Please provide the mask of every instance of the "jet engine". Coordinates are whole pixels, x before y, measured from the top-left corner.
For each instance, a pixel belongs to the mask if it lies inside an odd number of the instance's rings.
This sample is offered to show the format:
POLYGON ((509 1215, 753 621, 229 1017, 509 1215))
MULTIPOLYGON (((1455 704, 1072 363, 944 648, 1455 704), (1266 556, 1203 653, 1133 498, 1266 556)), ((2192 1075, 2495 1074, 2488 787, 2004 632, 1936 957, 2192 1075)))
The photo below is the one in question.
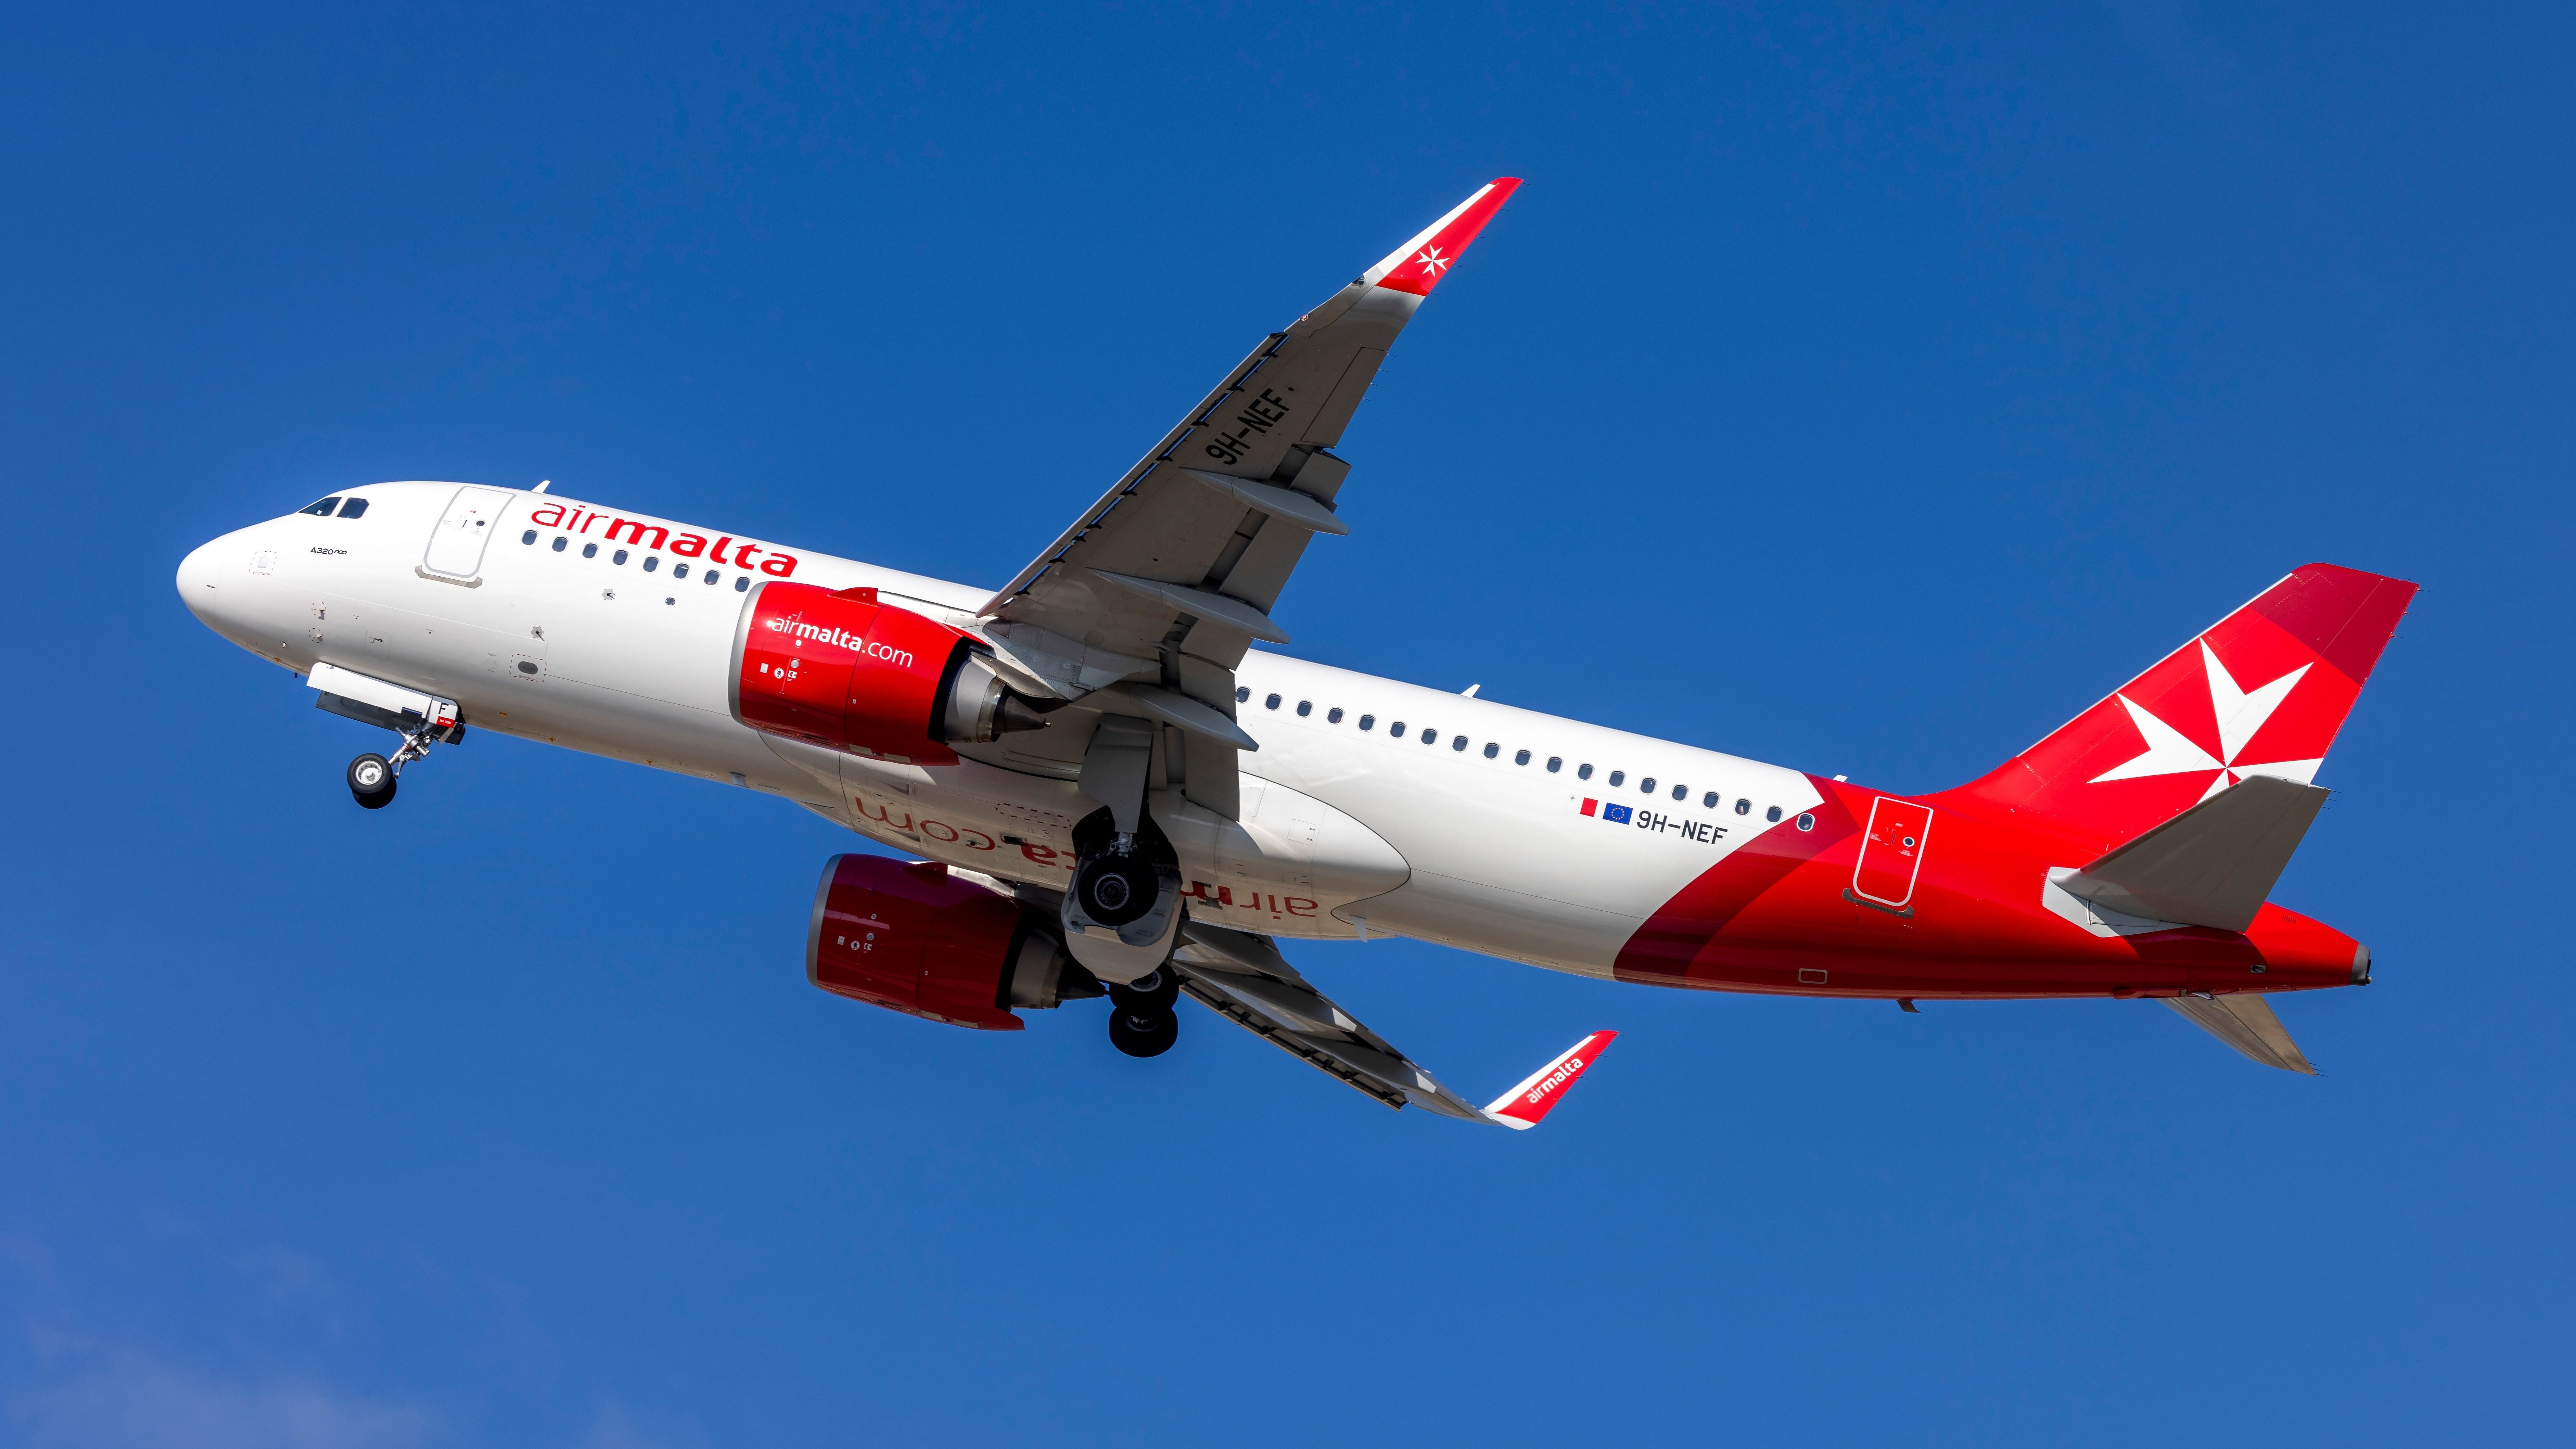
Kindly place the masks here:
POLYGON ((1069 956, 1040 913, 1028 911, 999 884, 931 862, 906 863, 880 856, 847 854, 829 859, 818 886, 807 948, 808 979, 823 990, 935 1021, 990 1030, 1021 1030, 1024 1024, 1011 1008, 1050 1009, 1064 1000, 1101 996, 1103 987, 1069 956))
POLYGON ((854 753, 919 765, 955 763, 951 742, 989 742, 1004 733, 1045 727, 1045 708, 1008 688, 987 653, 967 633, 882 601, 872 587, 829 592, 816 586, 775 582, 762 585, 746 605, 735 643, 731 689, 734 718, 751 728, 854 753))

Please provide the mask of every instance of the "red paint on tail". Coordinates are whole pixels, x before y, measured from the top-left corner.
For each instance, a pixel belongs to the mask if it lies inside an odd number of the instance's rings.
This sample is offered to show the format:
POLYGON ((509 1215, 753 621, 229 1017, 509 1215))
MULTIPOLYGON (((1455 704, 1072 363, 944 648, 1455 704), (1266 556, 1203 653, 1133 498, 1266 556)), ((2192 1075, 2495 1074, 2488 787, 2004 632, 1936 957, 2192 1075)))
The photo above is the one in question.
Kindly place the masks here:
POLYGON ((2021 821, 2103 850, 2135 836, 2253 773, 2310 782, 2417 589, 2413 583, 2325 564, 2299 569, 1989 775, 1931 800, 1938 804, 2021 821))

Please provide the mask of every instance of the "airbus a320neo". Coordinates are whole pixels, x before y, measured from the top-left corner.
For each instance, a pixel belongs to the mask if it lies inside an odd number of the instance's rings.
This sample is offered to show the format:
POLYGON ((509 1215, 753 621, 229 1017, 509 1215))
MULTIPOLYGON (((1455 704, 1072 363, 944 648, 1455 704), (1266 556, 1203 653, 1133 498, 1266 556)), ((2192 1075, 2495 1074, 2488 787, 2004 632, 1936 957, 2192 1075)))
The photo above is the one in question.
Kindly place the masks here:
POLYGON ((2270 995, 2368 982, 2371 954, 2351 937, 2267 899, 2327 794, 2312 780, 2414 592, 2413 584, 2323 563, 2302 566, 1979 780, 1914 796, 1295 659, 1273 612, 1309 546, 1338 535, 1350 463, 1334 449, 1401 331, 1518 184, 1492 182, 1250 353, 1006 584, 975 588, 585 499, 466 482, 359 485, 196 548, 177 573, 186 606, 220 635, 306 680, 319 706, 395 733, 346 772, 358 805, 388 805, 400 775, 473 727, 774 794, 904 855, 840 854, 824 864, 805 944, 809 978, 825 990, 936 1023, 1018 1031, 1024 1012, 1105 994, 1113 1044, 1148 1057, 1174 1042, 1180 994, 1382 1102, 1519 1128, 1539 1121, 1611 1037, 1596 1031, 1485 1107, 1458 1096, 1288 964, 1282 941, 1400 936, 1635 985, 1913 1001, 2051 997, 2158 998, 2259 1063, 2311 1070, 2266 1003, 2270 995))

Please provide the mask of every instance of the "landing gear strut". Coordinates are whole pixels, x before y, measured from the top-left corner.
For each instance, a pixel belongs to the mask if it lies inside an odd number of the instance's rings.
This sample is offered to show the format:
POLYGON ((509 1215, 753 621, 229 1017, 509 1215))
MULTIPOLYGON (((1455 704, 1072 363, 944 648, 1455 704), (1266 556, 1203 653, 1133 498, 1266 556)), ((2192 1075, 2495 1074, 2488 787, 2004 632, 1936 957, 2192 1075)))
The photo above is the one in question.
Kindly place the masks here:
POLYGON ((1128 985, 1103 983, 1111 1000, 1109 1031, 1111 1041, 1118 1051, 1135 1058, 1156 1057, 1169 1049, 1177 1040, 1178 1020, 1174 1008, 1179 992, 1178 976, 1168 965, 1128 985))
POLYGON ((370 810, 383 808, 395 798, 399 773, 405 764, 426 756, 431 743, 446 732, 433 724, 402 732, 403 743, 391 758, 371 752, 360 754, 351 761, 346 771, 346 781, 357 804, 370 810))

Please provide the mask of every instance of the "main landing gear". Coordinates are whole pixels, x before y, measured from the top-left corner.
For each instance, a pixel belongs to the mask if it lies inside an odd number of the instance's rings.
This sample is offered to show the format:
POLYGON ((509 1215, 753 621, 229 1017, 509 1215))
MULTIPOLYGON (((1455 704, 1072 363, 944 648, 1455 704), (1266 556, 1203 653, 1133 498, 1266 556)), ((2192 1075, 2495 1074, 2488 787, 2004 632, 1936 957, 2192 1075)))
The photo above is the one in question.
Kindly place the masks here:
POLYGON ((1143 918, 1154 907, 1160 886, 1153 864, 1136 851, 1132 837, 1119 843, 1125 849, 1085 857, 1079 863, 1072 884, 1078 906, 1094 923, 1115 928, 1143 918))
POLYGON ((1175 1006, 1180 988, 1177 974, 1169 964, 1130 984, 1103 983, 1111 1002, 1109 1033, 1112 1044, 1123 1054, 1140 1058, 1154 1057, 1170 1049, 1177 1039, 1178 1020, 1175 1006))
POLYGON ((405 764, 426 756, 431 742, 449 733, 432 724, 416 729, 402 731, 403 743, 391 758, 372 752, 360 754, 349 763, 346 772, 346 782, 357 804, 371 810, 384 808, 396 797, 399 773, 405 764))

